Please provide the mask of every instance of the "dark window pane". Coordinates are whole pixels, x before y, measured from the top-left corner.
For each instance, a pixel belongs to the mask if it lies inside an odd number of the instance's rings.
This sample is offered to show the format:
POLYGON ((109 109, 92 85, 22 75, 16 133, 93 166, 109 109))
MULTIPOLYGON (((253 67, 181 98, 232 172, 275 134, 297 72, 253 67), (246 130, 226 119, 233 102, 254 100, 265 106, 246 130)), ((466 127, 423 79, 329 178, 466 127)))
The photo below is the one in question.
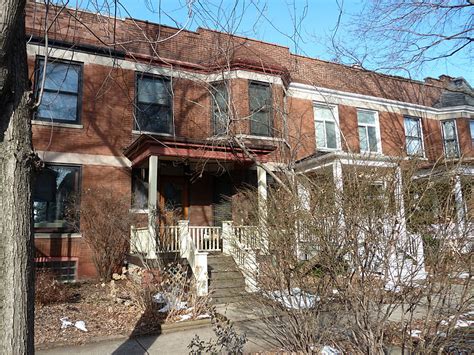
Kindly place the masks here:
POLYGON ((227 132, 228 126, 229 117, 228 112, 228 96, 227 89, 224 83, 214 85, 212 94, 213 104, 213 126, 214 134, 224 134, 227 132))
MULTIPOLYGON (((78 65, 67 63, 62 63, 48 62, 46 69, 46 75, 44 88, 48 90, 59 91, 65 91, 74 93, 78 93, 79 72, 80 68, 78 65)), ((40 59, 39 64, 39 69, 38 84, 41 84, 44 65, 44 61, 40 59)))
MULTIPOLYGON (((48 62, 46 68, 46 75, 41 103, 36 114, 37 119, 49 121, 55 121, 78 122, 78 108, 79 86, 80 73, 82 69, 80 65, 70 63, 56 62, 48 62)), ((43 60, 38 60, 38 74, 36 84, 36 96, 38 96, 40 91, 40 86, 42 82, 42 77, 44 62, 43 60)))
POLYGON ((53 166, 47 166, 39 175, 36 179, 34 195, 34 217, 35 227, 43 227, 61 229, 71 229, 66 219, 67 215, 71 210, 72 205, 77 199, 79 179, 79 167, 53 166))
POLYGON ((266 112, 255 112, 252 114, 251 123, 251 133, 256 135, 265 136, 269 136, 271 133, 271 127, 268 121, 268 113, 266 112))
POLYGON ((336 149, 337 147, 336 130, 336 126, 334 122, 325 122, 326 126, 326 132, 327 148, 336 149))
POLYGON ((272 134, 273 123, 271 117, 271 86, 254 83, 249 83, 249 105, 252 116, 251 121, 251 134, 267 136, 273 135, 272 134))
POLYGON ((378 144, 377 140, 376 131, 375 127, 367 127, 369 143, 370 151, 373 152, 377 152, 378 150, 378 144))
POLYGON ((77 120, 77 96, 70 94, 65 94, 58 92, 52 92, 44 91, 41 104, 38 110, 37 116, 46 120, 64 120, 74 122, 77 120))
POLYGON ((146 104, 139 103, 137 106, 137 114, 136 116, 137 120, 136 125, 139 130, 152 132, 172 134, 172 127, 170 107, 166 106, 146 104))
POLYGON ((156 79, 148 78, 140 78, 138 82, 138 101, 142 103, 149 103, 170 106, 170 96, 169 81, 157 78, 156 79))
POLYGON ((366 127, 358 127, 359 136, 360 144, 360 150, 361 152, 365 152, 368 151, 368 143, 367 138, 366 127))

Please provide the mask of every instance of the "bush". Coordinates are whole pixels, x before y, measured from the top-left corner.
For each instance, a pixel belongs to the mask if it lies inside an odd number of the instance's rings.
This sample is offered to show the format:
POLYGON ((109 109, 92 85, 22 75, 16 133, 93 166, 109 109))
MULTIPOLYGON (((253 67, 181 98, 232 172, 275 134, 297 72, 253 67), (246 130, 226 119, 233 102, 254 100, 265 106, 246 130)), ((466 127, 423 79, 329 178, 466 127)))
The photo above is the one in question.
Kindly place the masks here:
POLYGON ((68 301, 70 297, 70 293, 68 287, 64 284, 60 282, 56 279, 56 275, 52 271, 40 269, 36 271, 35 288, 35 303, 38 305, 45 305, 57 303, 62 303, 68 301))
POLYGON ((83 192, 81 198, 81 202, 74 204, 75 208, 68 213, 71 221, 82 234, 85 241, 91 249, 93 261, 95 265, 100 279, 104 281, 109 281, 112 277, 113 273, 120 270, 126 256, 129 246, 130 232, 130 228, 133 223, 134 214, 130 212, 130 203, 128 199, 121 196, 115 191, 107 189, 90 189, 83 192))

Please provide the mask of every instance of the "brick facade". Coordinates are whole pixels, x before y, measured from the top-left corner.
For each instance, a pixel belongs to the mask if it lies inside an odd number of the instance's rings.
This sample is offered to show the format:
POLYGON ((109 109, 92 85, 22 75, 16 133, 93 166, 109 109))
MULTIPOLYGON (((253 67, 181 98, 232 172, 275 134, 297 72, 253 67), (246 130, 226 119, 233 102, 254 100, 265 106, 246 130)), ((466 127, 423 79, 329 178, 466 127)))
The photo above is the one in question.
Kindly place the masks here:
MULTIPOLYGON (((247 38, 233 36, 210 30, 184 31, 155 47, 140 41, 146 36, 156 36, 158 29, 163 37, 176 35, 177 29, 139 21, 140 30, 130 19, 116 21, 116 40, 125 44, 115 47, 103 44, 112 42, 112 19, 103 17, 98 22, 95 14, 80 11, 73 16, 67 8, 58 17, 49 34, 50 46, 57 50, 51 54, 77 53, 72 57, 79 62, 82 57, 81 107, 79 124, 72 126, 33 122, 33 145, 40 152, 72 153, 77 161, 59 161, 64 164, 81 164, 81 190, 105 186, 131 199, 131 168, 122 152, 141 135, 134 131, 134 107, 136 103, 136 74, 145 71, 162 70, 159 75, 171 77, 174 137, 203 142, 202 146, 219 144, 209 139, 212 134, 212 104, 209 84, 211 75, 218 77, 223 70, 228 72, 232 112, 237 118, 230 129, 233 134, 250 135, 249 84, 251 80, 271 82, 273 127, 275 140, 251 137, 256 145, 269 145, 273 147, 264 156, 267 161, 278 163, 294 162, 317 152, 315 133, 314 102, 327 101, 337 107, 343 152, 360 153, 357 113, 358 107, 378 111, 382 155, 397 157, 406 156, 404 116, 411 115, 421 117, 425 156, 430 163, 444 157, 443 141, 440 120, 449 117, 456 118, 458 138, 461 154, 471 166, 474 153, 469 123, 474 117, 474 107, 468 105, 450 114, 435 107, 452 79, 446 76, 421 82, 376 73, 342 65, 291 54, 288 48, 247 38), (305 92, 294 84, 312 86, 305 92), (112 65, 110 51, 120 64, 112 65), (321 94, 321 89, 335 91, 321 94), (76 45, 75 50, 68 49, 72 44, 76 45)), ((48 257, 78 257, 78 277, 91 277, 95 274, 89 250, 81 238, 55 235, 50 238, 43 235, 35 241, 38 255, 48 257)), ((207 173, 188 183, 190 224, 195 225, 213 225, 213 176, 207 173)), ((26 13, 26 32, 35 40, 28 46, 30 77, 34 80, 36 54, 41 53, 44 16, 44 5, 29 0, 26 13)), ((182 164, 188 160, 188 155, 164 157, 182 164)), ((49 16, 55 16, 56 8, 52 7, 49 16)), ((242 184, 243 178, 235 178, 242 184)))

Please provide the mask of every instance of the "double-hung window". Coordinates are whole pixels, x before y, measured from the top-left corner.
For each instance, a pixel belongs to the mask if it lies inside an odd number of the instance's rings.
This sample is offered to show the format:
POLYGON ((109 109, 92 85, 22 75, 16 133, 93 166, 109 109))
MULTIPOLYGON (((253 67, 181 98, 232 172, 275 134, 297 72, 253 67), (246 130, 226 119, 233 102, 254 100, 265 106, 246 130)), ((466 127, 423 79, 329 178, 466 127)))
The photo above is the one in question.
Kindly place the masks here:
POLYGON ((37 175, 35 183, 33 210, 34 224, 36 228, 49 229, 56 231, 70 231, 72 226, 68 222, 68 214, 74 212, 74 204, 78 202, 80 171, 80 167, 76 166, 54 165, 48 165, 37 175))
POLYGON ((212 119, 213 135, 224 135, 228 133, 229 117, 229 101, 228 90, 225 82, 218 82, 220 83, 213 84, 211 89, 212 109, 212 119))
POLYGON ((373 111, 361 110, 357 110, 358 124, 358 129, 360 144, 360 152, 380 152, 381 148, 378 117, 377 112, 373 111))
POLYGON ((322 105, 315 105, 314 108, 315 121, 316 139, 316 143, 317 149, 340 149, 340 142, 338 124, 336 108, 334 106, 322 105))
POLYGON ((71 123, 76 124, 80 122, 80 105, 82 68, 82 64, 75 62, 55 60, 51 58, 47 60, 45 69, 44 62, 44 58, 38 58, 36 62, 37 67, 35 85, 35 95, 38 99, 42 89, 42 93, 41 102, 35 115, 35 119, 40 120, 56 122, 71 123), (45 73, 44 78, 43 82, 43 73, 45 73))
POLYGON ((459 156, 458 140, 455 120, 446 120, 441 122, 443 138, 443 142, 445 154, 446 158, 458 158, 459 156))
POLYGON ((173 134, 172 113, 172 105, 171 84, 169 79, 155 76, 147 75, 140 73, 136 76, 137 82, 136 113, 135 129, 141 131, 160 133, 173 134))
POLYGON ((416 117, 410 117, 408 116, 404 118, 405 133, 406 139, 406 150, 408 155, 415 156, 423 156, 424 152, 423 151, 423 143, 422 132, 421 119, 416 117))
POLYGON ((272 104, 271 86, 267 83, 255 82, 251 81, 249 84, 249 101, 251 120, 250 130, 252 135, 265 136, 273 136, 272 104))

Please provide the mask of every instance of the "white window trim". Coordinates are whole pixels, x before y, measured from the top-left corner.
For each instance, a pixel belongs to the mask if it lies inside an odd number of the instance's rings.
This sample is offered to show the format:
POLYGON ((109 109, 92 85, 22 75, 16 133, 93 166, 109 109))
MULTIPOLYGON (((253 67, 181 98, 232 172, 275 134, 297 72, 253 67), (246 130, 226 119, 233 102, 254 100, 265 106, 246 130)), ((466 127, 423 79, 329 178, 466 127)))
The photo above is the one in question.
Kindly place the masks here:
POLYGON ((459 159, 461 156, 461 152, 459 142, 459 138, 456 119, 445 119, 447 120, 442 120, 440 121, 440 125, 442 136, 442 143, 443 147, 444 155, 446 159, 459 159), (443 123, 450 121, 454 122, 454 131, 456 139, 456 145, 458 156, 456 157, 448 157, 446 150, 445 139, 445 135, 443 123))
MULTIPOLYGON (((367 141, 369 146, 369 150, 365 150, 363 151, 360 147, 360 136, 359 139, 359 144, 360 152, 366 154, 376 154, 381 155, 382 153, 382 144, 380 128, 379 116, 379 112, 375 110, 371 110, 359 108, 357 108, 357 113, 361 111, 362 112, 366 112, 375 113, 375 125, 367 124, 361 124, 366 127, 370 126, 371 127, 375 127, 376 133, 377 147, 377 151, 373 152, 374 151, 370 151, 370 144, 368 140, 367 138, 367 141)), ((359 129, 359 123, 358 114, 357 116, 357 125, 359 129)))
MULTIPOLYGON (((315 142, 316 150, 321 151, 328 151, 332 152, 341 150, 341 133, 339 121, 338 109, 338 105, 330 104, 323 102, 313 102, 313 118, 315 133, 315 142), (316 117, 316 107, 329 108, 332 112, 335 125, 336 143, 337 148, 319 147, 317 143, 317 130, 316 123, 317 121, 322 122, 330 122, 325 120, 318 120, 316 117)), ((327 146, 327 141, 326 144, 327 146)))
POLYGON ((55 127, 69 128, 78 129, 84 129, 83 124, 70 123, 58 122, 51 121, 35 120, 31 120, 31 123, 34 125, 50 126, 55 127))
POLYGON ((407 115, 403 115, 403 124, 405 136, 405 150, 408 156, 411 157, 426 158, 425 145, 424 140, 424 136, 423 121, 421 117, 407 115), (417 119, 420 125, 421 140, 421 144, 422 154, 420 155, 413 154, 409 154, 407 148, 407 138, 406 140, 407 134, 405 124, 405 120, 406 118, 417 119))

